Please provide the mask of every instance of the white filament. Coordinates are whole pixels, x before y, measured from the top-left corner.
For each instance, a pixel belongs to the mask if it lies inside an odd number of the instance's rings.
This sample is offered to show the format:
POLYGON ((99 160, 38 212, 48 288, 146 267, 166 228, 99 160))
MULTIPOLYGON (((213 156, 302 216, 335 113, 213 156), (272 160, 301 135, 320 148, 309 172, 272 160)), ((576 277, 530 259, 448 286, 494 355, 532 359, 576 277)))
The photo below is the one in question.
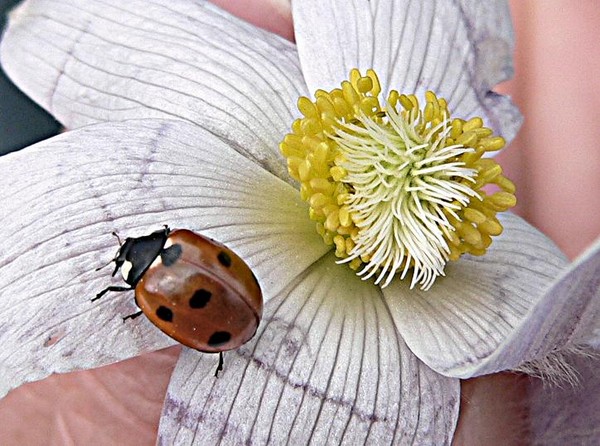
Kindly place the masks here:
POLYGON ((456 157, 475 150, 461 145, 444 145, 450 131, 450 119, 445 120, 421 137, 415 129, 415 125, 422 122, 420 113, 412 113, 407 120, 392 107, 388 106, 386 119, 383 124, 363 115, 357 118, 361 125, 350 123, 338 130, 334 136, 344 160, 340 165, 348 172, 342 181, 350 186, 352 191, 346 203, 359 230, 354 247, 343 262, 366 256, 368 260, 358 274, 365 279, 376 276, 375 284, 388 285, 397 272, 402 279, 413 266, 412 288, 419 283, 422 289, 428 289, 437 277, 444 274, 444 268, 450 252, 445 235, 454 230, 447 216, 458 218, 456 210, 469 203, 471 198, 479 195, 464 182, 473 182, 477 172, 456 161, 456 157))

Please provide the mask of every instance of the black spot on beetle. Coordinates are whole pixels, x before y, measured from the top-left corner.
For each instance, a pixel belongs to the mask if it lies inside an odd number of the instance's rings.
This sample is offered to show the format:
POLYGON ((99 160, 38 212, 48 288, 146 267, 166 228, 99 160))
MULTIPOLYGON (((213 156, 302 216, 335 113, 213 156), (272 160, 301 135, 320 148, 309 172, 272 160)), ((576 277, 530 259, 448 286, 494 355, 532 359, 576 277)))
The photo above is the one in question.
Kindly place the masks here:
POLYGON ((162 250, 160 254, 163 265, 167 267, 172 266, 181 256, 182 252, 182 248, 180 244, 174 244, 167 248, 162 250))
POLYGON ((231 335, 229 332, 221 331, 215 331, 210 337, 208 341, 208 344, 215 347, 226 343, 231 339, 231 335))
POLYGON ((173 314, 172 310, 164 306, 159 306, 157 310, 156 311, 156 316, 160 319, 166 322, 172 322, 173 318, 173 314))
POLYGON ((224 251, 222 251, 218 254, 217 258, 222 265, 228 268, 231 266, 232 261, 230 255, 224 251))
POLYGON ((204 308, 208 303, 212 297, 212 293, 205 289, 198 289, 193 295, 190 299, 189 302, 190 307, 194 309, 204 308))

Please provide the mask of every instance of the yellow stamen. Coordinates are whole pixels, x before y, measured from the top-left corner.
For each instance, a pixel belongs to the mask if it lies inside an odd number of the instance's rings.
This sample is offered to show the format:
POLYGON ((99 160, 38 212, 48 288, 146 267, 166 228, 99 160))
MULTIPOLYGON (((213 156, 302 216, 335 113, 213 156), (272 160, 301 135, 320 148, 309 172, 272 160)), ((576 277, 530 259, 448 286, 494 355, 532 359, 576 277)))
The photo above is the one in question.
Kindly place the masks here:
POLYGON ((365 279, 375 276, 375 283, 385 286, 396 276, 403 278, 412 270, 412 286, 418 283, 426 289, 441 275, 448 260, 455 260, 464 254, 483 255, 491 243, 491 237, 503 232, 495 213, 505 211, 516 204, 514 184, 503 175, 501 167, 492 159, 481 157, 504 147, 504 139, 494 135, 479 116, 468 120, 451 117, 445 100, 428 91, 422 108, 416 95, 405 95, 392 90, 384 103, 380 102, 381 85, 374 71, 369 69, 364 77, 358 70, 351 70, 349 81, 341 82, 341 88, 330 91, 317 90, 314 102, 304 96, 298 100, 298 107, 303 116, 292 124, 292 132, 284 137, 280 147, 287 159, 290 175, 299 181, 301 197, 309 203, 309 213, 325 243, 335 246, 335 254, 365 279), (495 185, 496 192, 489 194, 483 188, 490 184, 495 185))

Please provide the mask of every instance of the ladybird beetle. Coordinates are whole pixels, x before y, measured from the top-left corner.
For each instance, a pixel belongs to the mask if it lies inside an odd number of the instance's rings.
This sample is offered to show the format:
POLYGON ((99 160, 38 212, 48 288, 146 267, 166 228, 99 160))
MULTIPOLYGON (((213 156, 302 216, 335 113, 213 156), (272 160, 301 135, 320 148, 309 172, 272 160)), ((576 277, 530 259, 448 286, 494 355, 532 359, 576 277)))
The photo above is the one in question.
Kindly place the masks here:
POLYGON ((135 290, 135 301, 141 311, 127 316, 123 320, 136 318, 143 313, 162 331, 184 345, 203 352, 219 353, 219 364, 214 376, 223 368, 223 352, 241 346, 253 337, 261 320, 263 303, 261 290, 257 280, 248 265, 230 249, 215 241, 186 229, 171 230, 166 225, 163 229, 142 237, 128 238, 122 243, 119 238, 120 249, 110 263, 115 262, 114 276, 120 270, 124 280, 129 286, 109 286, 96 295, 91 301, 97 300, 110 291, 118 292, 135 290))

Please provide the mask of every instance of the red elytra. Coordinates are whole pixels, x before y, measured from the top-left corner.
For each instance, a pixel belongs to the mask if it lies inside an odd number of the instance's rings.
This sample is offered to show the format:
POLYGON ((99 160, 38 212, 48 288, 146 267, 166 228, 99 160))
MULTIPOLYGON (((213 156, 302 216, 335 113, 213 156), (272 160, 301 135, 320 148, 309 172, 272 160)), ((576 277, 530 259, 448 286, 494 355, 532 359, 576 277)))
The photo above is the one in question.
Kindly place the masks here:
MULTIPOLYGON (((164 229, 142 237, 126 239, 113 260, 115 264, 113 276, 120 270, 125 281, 131 287, 110 286, 101 291, 93 300, 97 300, 109 291, 124 291, 135 289, 135 300, 141 311, 123 318, 132 319, 143 313, 162 331, 184 345, 204 352, 219 353, 239 347, 252 338, 257 330, 262 314, 263 302, 260 287, 253 273, 246 263, 229 248, 211 239, 186 229, 170 230, 166 225, 164 229)), ((215 376, 221 368, 222 362, 221 358, 215 376)))

